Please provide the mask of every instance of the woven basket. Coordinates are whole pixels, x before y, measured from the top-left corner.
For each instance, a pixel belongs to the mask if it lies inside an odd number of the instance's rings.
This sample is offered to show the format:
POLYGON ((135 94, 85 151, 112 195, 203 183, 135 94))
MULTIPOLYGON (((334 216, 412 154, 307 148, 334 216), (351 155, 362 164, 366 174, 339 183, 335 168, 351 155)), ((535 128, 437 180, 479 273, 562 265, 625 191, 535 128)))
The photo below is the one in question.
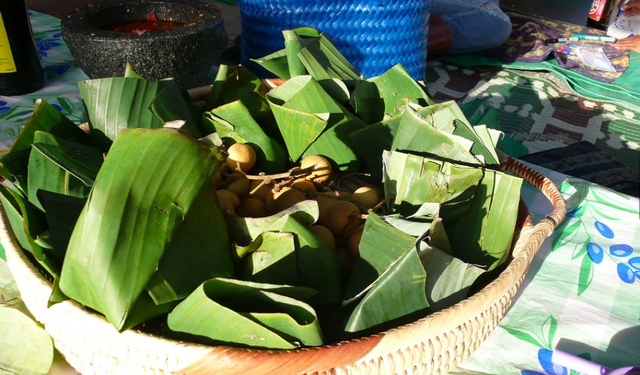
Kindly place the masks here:
POLYGON ((144 374, 167 373, 212 374, 385 374, 401 373, 445 374, 460 364, 481 344, 503 318, 523 280, 533 258, 542 243, 565 217, 566 205, 557 188, 549 179, 508 156, 503 163, 503 169, 521 177, 541 191, 553 204, 553 211, 534 226, 525 203, 520 204, 520 218, 514 241, 512 256, 507 266, 494 281, 472 296, 451 307, 406 325, 364 338, 318 347, 286 351, 241 349, 228 347, 214 347, 174 341, 133 330, 118 333, 103 316, 85 310, 74 301, 67 301, 48 307, 47 301, 52 290, 51 283, 33 266, 17 243, 3 209, 0 222, 0 232, 8 263, 27 307, 52 337, 57 348, 74 368, 84 374, 144 374))
POLYGON ((284 45, 282 31, 308 26, 325 33, 335 46, 360 73, 366 77, 377 77, 399 62, 415 80, 424 80, 427 54, 427 38, 430 14, 433 0, 362 0, 356 2, 352 0, 237 0, 241 18, 241 60, 243 65, 259 75, 268 76, 263 68, 249 60, 260 58, 282 49, 284 45))

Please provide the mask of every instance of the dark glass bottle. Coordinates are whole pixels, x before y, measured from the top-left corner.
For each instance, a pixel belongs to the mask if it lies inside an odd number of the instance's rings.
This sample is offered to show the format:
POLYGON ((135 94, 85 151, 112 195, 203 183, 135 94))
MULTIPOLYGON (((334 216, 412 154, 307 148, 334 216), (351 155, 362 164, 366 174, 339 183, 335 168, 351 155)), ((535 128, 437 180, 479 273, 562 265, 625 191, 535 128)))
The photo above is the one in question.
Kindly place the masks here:
POLYGON ((10 96, 27 94, 42 88, 44 77, 38 53, 35 45, 25 0, 0 0, 0 95, 10 96))
POLYGON ((614 0, 593 0, 589 13, 587 20, 587 26, 598 29, 602 30, 606 30, 608 25, 612 10, 611 9, 615 2, 614 0))

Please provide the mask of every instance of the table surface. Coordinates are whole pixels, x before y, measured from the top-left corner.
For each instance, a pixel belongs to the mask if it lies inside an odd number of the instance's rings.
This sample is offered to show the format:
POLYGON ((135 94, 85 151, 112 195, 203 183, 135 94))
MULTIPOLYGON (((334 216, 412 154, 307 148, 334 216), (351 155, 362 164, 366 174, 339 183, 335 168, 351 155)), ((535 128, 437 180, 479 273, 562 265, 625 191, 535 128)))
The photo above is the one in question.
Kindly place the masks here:
MULTIPOLYGON (((588 359, 610 368, 640 365, 640 204, 637 198, 620 194, 598 185, 532 166, 546 175, 559 187, 568 204, 568 217, 538 251, 524 282, 507 314, 496 329, 476 351, 452 373, 496 374, 509 373, 536 374, 569 374, 568 370, 551 362, 551 353, 556 348, 588 359)), ((54 106, 75 123, 80 124, 84 119, 77 81, 88 79, 74 61, 60 34, 59 19, 32 11, 31 20, 46 79, 44 87, 35 93, 17 97, 0 97, 0 148, 6 150, 31 114, 35 100, 40 97, 54 106)), ((521 193, 536 222, 551 211, 551 203, 537 190, 525 183, 521 193)), ((10 290, 12 285, 10 276, 0 268, 0 292, 10 290)), ((67 373, 71 370, 58 362, 52 373, 67 373)))

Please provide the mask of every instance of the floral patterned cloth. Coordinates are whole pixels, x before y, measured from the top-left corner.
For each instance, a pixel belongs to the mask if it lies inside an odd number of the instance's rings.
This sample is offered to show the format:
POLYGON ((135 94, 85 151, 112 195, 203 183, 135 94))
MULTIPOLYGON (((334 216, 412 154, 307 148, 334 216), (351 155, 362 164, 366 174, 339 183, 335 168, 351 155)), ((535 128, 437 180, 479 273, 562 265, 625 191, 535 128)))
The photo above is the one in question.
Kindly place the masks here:
POLYGON ((35 12, 29 12, 31 22, 35 40, 45 77, 45 83, 41 89, 28 95, 18 96, 0 96, 0 150, 6 149, 10 146, 22 127, 32 114, 35 101, 40 98, 46 101, 61 111, 66 117, 79 124, 85 120, 79 91, 76 82, 89 79, 78 67, 64 41, 60 29, 60 19, 35 12))
MULTIPOLYGON (((614 192, 598 185, 533 166, 551 178, 560 189, 568 204, 568 216, 550 238, 545 241, 534 259, 524 282, 515 298, 514 303, 496 329, 471 357, 454 370, 452 374, 578 374, 551 362, 552 350, 559 349, 613 369, 628 366, 640 366, 640 204, 637 198, 614 192)), ((534 215, 536 221, 551 211, 551 206, 542 194, 526 184, 523 190, 523 198, 534 215)))
MULTIPOLYGON (((570 374, 569 369, 551 363, 552 350, 557 348, 613 368, 640 364, 640 202, 635 198, 614 192, 598 185, 532 166, 551 178, 561 190, 569 206, 569 216, 539 250, 512 306, 497 328, 477 350, 452 373, 457 374, 570 374)), ((31 113, 34 101, 38 98, 45 99, 77 123, 83 122, 82 106, 76 82, 87 78, 75 64, 60 35, 59 20, 33 12, 31 18, 46 77, 45 86, 38 92, 20 97, 0 97, 0 143, 7 148, 31 113)), ((522 194, 536 222, 552 210, 550 204, 538 189, 525 184, 522 194)), ((0 273, 0 291, 12 299, 16 298, 15 284, 6 270, 0 273)), ((0 271, 4 270, 4 261, 0 258, 0 271)))

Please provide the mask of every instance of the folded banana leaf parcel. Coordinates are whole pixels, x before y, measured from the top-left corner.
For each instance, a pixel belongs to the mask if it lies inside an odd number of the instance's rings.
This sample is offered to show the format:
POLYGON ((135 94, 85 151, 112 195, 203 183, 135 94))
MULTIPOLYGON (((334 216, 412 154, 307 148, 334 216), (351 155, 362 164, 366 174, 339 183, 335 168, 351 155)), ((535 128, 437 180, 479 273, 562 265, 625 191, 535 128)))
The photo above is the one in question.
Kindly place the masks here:
POLYGON ((409 322, 459 302, 491 280, 508 261, 516 226, 522 179, 502 172, 495 147, 501 135, 483 125, 469 123, 455 102, 434 103, 423 82, 414 81, 399 64, 378 77, 362 77, 322 33, 309 27, 286 31, 284 49, 256 61, 283 82, 272 88, 244 67, 220 66, 204 105, 197 106, 170 80, 150 81, 127 69, 123 76, 78 82, 87 115, 86 129, 77 126, 44 100, 37 100, 32 115, 9 150, 0 157, 0 200, 18 242, 35 264, 49 275, 54 287, 49 304, 71 299, 104 316, 117 330, 158 325, 165 336, 210 344, 257 348, 284 349, 320 345, 361 336, 409 322), (259 216, 243 216, 228 209, 221 193, 245 181, 247 188, 234 207, 256 198, 265 185, 268 199, 292 190, 301 198, 283 208, 269 209, 259 216), (337 217, 337 206, 357 203, 357 210, 349 215, 349 229, 336 234, 333 244, 319 235, 318 226, 337 217), (256 162, 247 172, 229 167, 231 145, 250 145, 256 162), (330 163, 331 179, 317 183, 317 164, 303 168, 305 158, 320 155, 330 163), (380 193, 373 205, 364 208, 355 198, 359 187, 367 187, 380 193))

